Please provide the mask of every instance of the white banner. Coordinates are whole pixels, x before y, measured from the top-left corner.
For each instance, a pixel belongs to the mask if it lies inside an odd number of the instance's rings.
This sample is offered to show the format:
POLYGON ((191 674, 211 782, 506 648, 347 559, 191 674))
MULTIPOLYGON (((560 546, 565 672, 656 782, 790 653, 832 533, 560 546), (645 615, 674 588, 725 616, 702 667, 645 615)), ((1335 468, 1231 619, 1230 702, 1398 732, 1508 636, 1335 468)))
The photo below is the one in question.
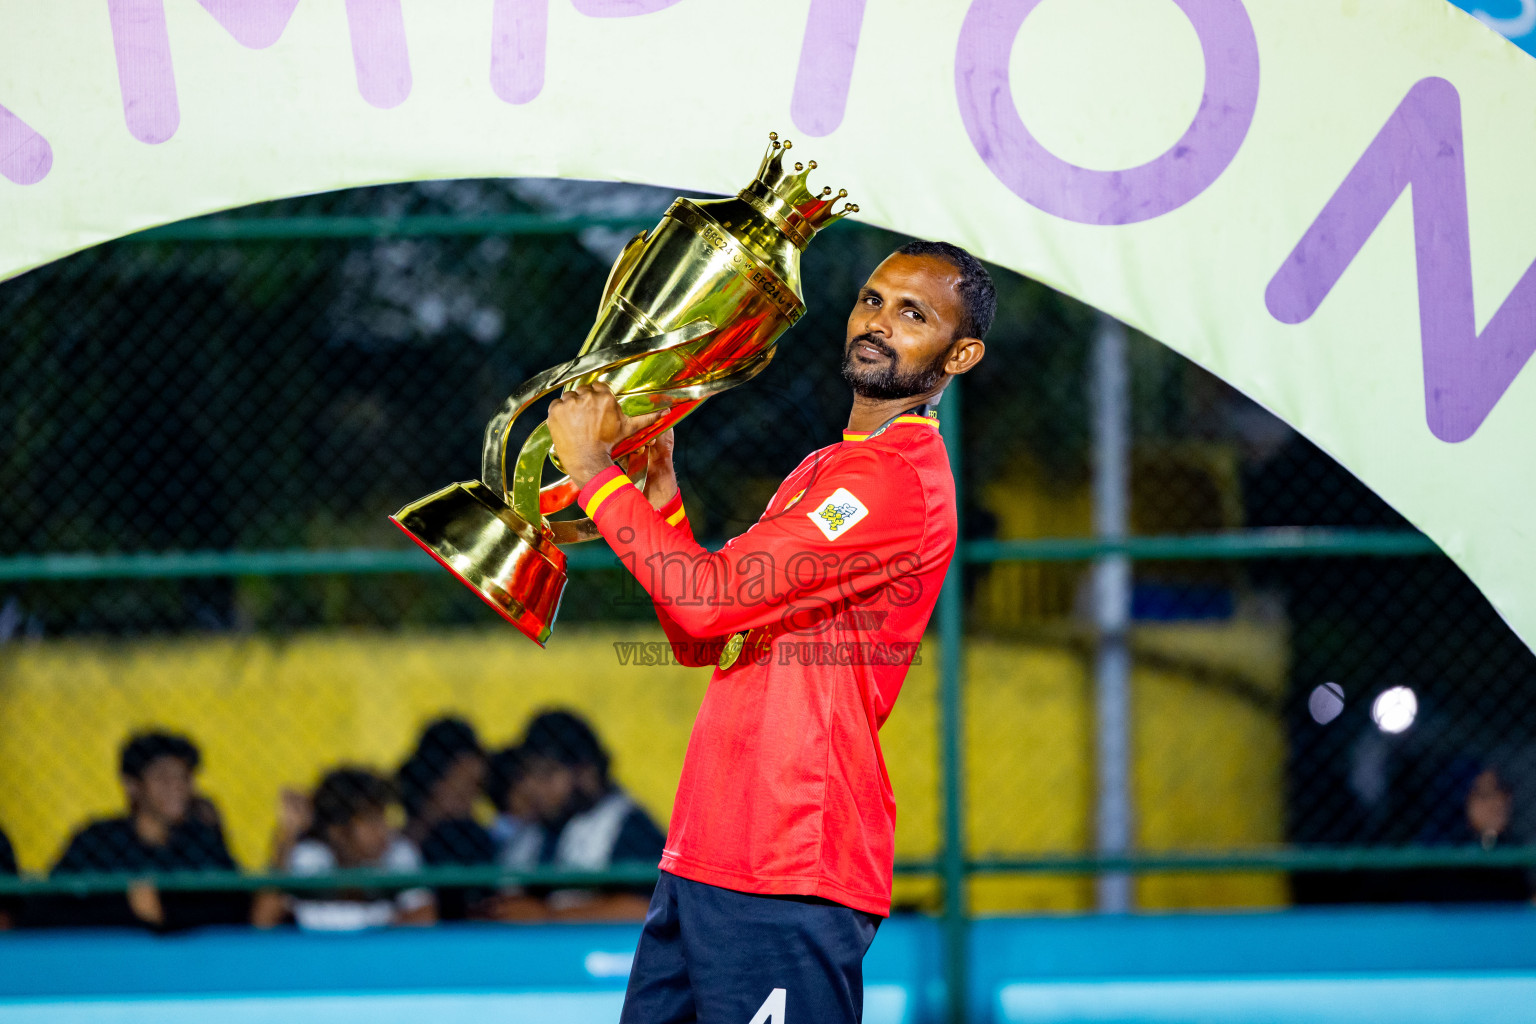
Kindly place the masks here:
POLYGON ((448 177, 549 176, 614 179, 730 193, 744 186, 771 128, 821 164, 814 181, 848 189, 866 221, 957 243, 1109 311, 1219 374, 1316 441, 1430 535, 1463 567, 1528 643, 1536 635, 1536 476, 1528 469, 1536 422, 1536 373, 1525 368, 1536 343, 1536 206, 1528 198, 1536 153, 1536 61, 1445 0, 714 0, 5 0, 0 25, 0 277, 142 228, 281 196, 398 180, 448 177))

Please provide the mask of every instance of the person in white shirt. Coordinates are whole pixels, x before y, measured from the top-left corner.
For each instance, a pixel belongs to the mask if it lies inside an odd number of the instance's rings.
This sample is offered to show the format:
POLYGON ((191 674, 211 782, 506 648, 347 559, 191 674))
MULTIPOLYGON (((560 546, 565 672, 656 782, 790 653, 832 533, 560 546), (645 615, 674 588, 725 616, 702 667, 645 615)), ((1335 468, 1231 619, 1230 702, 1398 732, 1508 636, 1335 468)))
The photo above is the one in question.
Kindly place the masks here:
MULTIPOLYGON (((619 865, 653 866, 661 856, 665 835, 642 807, 610 778, 610 756, 591 725, 581 716, 562 708, 539 713, 530 723, 517 752, 517 783, 507 791, 508 806, 516 803, 523 820, 501 848, 500 862, 504 867, 525 870, 536 865, 570 871, 600 872, 619 865)), ((491 916, 506 920, 643 920, 654 884, 619 884, 593 888, 507 893, 490 910, 491 916)))
MULTIPOLYGON (((325 775, 306 808, 286 793, 275 857, 280 867, 297 876, 326 875, 341 869, 374 868, 395 873, 408 873, 421 869, 422 858, 416 846, 389 826, 387 814, 396 801, 391 783, 372 771, 360 768, 340 768, 325 775)), ((384 890, 343 890, 327 893, 307 891, 286 901, 295 923, 307 930, 344 931, 396 925, 433 924, 437 919, 436 901, 430 888, 411 888, 391 894, 384 890)))

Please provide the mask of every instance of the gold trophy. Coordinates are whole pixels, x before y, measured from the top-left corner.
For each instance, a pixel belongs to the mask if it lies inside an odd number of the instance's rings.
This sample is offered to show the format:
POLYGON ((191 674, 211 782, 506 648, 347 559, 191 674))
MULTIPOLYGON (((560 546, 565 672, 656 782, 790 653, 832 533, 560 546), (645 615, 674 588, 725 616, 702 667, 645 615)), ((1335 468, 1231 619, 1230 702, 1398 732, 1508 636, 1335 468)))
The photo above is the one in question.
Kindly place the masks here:
POLYGON ((549 518, 574 503, 579 489, 566 477, 543 483, 544 463, 554 460, 547 422, 532 431, 509 470, 507 458, 510 427, 525 409, 554 390, 602 381, 614 391, 626 415, 668 410, 657 422, 614 449, 614 458, 635 479, 645 466, 644 447, 711 396, 751 379, 772 360, 779 336, 804 313, 799 255, 820 228, 858 209, 852 204, 832 210, 845 191, 811 193, 806 182, 815 162, 784 167, 791 143, 770 132, 770 144, 753 182, 734 198, 700 201, 678 198, 655 227, 632 238, 614 263, 605 285, 598 317, 577 358, 532 377, 511 395, 487 427, 483 445, 481 479, 456 483, 404 507, 390 519, 489 605, 541 647, 548 640, 566 582, 564 545, 598 537, 590 519, 549 518))

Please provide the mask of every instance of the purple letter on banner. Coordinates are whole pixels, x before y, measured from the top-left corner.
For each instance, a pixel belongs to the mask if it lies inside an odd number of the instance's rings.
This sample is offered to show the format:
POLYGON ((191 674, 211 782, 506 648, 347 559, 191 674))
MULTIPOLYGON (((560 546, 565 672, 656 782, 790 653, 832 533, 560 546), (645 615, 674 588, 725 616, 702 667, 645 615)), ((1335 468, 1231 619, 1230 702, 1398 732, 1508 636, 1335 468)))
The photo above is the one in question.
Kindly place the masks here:
POLYGON ((1201 106, 1187 132, 1165 153, 1144 165, 1119 171, 1097 171, 1070 164, 1046 150, 1024 127, 1012 98, 1008 71, 1011 49, 1024 20, 1041 0, 974 0, 962 24, 956 63, 956 86, 962 119, 978 154, 1001 182, 1031 205, 1063 219, 1089 224, 1120 225, 1147 220, 1173 211, 1199 195, 1225 170, 1246 137, 1256 105, 1259 87, 1259 57, 1252 26, 1241 0, 1174 0, 1192 24, 1200 40, 1207 74, 1201 106))
MULTIPOLYGON (((143 142, 156 145, 173 137, 179 124, 179 109, 166 22, 162 0, 109 0, 108 6, 125 117, 131 135, 143 142)), ((257 50, 274 44, 283 32, 299 0, 200 0, 201 5, 243 46, 257 50)))
POLYGON ((370 105, 384 109, 396 107, 410 95, 412 80, 400 0, 345 0, 359 93, 370 105))
POLYGON ((1476 327, 1459 94, 1446 79, 1425 77, 1410 90, 1267 286, 1265 303, 1273 316, 1284 323, 1299 323, 1311 317, 1406 188, 1411 186, 1426 413, 1429 429, 1438 439, 1455 444, 1474 435, 1536 349, 1536 261, 1529 267, 1479 336, 1476 327))
POLYGON ((825 136, 835 130, 843 119, 859 40, 865 0, 812 0, 804 36, 791 107, 792 119, 797 128, 811 136, 825 136))
MULTIPOLYGON (((491 80, 494 93, 503 101, 513 104, 524 104, 536 98, 542 90, 545 78, 548 10, 549 0, 494 0, 492 27, 491 80)), ((604 18, 628 17, 653 13, 676 4, 680 0, 573 0, 573 5, 579 13, 589 17, 604 18)))
POLYGON ((634 16, 647 14, 662 10, 675 4, 680 0, 573 0, 573 4, 579 13, 591 17, 605 18, 634 16))
POLYGON ((162 0, 108 0, 108 10, 112 31, 125 118, 130 133, 141 142, 155 144, 164 142, 173 136, 179 124, 179 112, 167 30, 162 0))
POLYGON ((5 107, 0 106, 0 175, 19 185, 35 184, 47 176, 52 166, 52 150, 46 139, 5 107))
MULTIPOLYGON (((179 107, 163 0, 107 0, 126 122, 132 136, 143 142, 156 145, 173 137, 179 125, 179 107)), ((359 88, 368 102, 385 107, 397 105, 409 94, 411 79, 398 0, 348 0, 347 7, 359 88)), ((244 47, 261 50, 276 43, 286 28, 299 0, 198 0, 201 5, 244 47)))
POLYGON ((495 0, 493 11, 491 69, 491 79, 494 92, 503 101, 513 104, 524 104, 537 97, 543 87, 547 38, 548 0, 495 0))
POLYGON ((274 44, 282 36, 299 0, 199 0, 200 4, 244 47, 251 49, 264 49, 274 44))

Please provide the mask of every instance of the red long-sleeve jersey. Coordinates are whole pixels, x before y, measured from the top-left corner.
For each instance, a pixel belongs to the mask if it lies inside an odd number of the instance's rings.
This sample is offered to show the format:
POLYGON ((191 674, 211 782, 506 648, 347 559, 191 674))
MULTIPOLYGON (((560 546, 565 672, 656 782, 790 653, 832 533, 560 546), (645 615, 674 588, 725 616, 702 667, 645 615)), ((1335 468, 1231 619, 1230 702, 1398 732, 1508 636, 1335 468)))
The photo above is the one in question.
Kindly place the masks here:
POLYGON ((932 418, 904 414, 873 435, 844 434, 843 442, 813 453, 781 484, 759 522, 715 553, 694 542, 679 499, 656 511, 617 466, 590 480, 579 503, 652 598, 677 658, 689 665, 717 664, 690 738, 661 867, 685 878, 746 892, 814 895, 881 916, 889 913, 896 806, 877 734, 894 704, 930 617, 956 544, 955 490, 946 451, 932 418))

